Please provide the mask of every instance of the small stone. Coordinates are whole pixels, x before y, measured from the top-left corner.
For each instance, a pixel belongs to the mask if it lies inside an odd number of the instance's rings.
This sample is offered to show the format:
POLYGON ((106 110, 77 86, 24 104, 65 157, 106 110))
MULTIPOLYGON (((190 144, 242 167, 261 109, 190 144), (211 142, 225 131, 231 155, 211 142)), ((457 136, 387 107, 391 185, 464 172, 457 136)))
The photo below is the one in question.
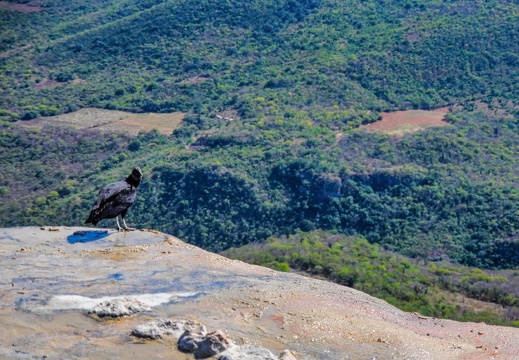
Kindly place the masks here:
POLYGON ((192 333, 191 331, 187 331, 179 338, 178 345, 178 349, 185 352, 193 353, 198 350, 199 345, 203 340, 204 339, 203 335, 198 334, 196 333, 192 333))
POLYGON ((46 231, 60 231, 59 227, 53 226, 43 226, 39 229, 46 231))
POLYGON ((194 353, 195 357, 199 359, 207 358, 215 355, 223 351, 232 346, 232 341, 220 330, 204 335, 196 331, 187 330, 178 340, 178 349, 185 352, 194 353))
POLYGON ((154 339, 162 338, 163 336, 163 331, 161 331, 155 322, 150 322, 148 323, 139 325, 132 331, 130 335, 140 338, 146 338, 156 340, 154 339))
POLYGON ((207 334, 203 339, 198 345, 198 349, 194 351, 195 357, 201 359, 210 357, 220 353, 224 351, 233 345, 232 340, 225 335, 222 331, 218 330, 217 331, 207 334))

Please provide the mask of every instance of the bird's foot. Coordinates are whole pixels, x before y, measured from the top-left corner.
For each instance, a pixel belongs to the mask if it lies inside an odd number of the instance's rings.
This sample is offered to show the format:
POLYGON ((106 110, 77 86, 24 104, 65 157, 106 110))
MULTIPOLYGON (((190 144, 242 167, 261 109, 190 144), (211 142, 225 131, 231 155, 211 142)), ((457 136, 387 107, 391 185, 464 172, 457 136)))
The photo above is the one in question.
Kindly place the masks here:
POLYGON ((129 228, 126 223, 123 217, 121 218, 122 220, 123 226, 125 231, 132 231, 137 229, 134 228, 129 228))

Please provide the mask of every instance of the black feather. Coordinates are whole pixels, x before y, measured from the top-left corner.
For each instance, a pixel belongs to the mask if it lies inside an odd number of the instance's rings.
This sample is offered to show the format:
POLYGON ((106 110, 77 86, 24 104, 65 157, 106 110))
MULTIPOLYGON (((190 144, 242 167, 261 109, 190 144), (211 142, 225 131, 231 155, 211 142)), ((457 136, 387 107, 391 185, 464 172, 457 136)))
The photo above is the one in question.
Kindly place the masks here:
POLYGON ((88 218, 85 223, 91 223, 95 226, 102 219, 116 218, 119 214, 124 219, 125 216, 128 209, 134 202, 137 194, 137 188, 142 178, 142 170, 137 166, 128 177, 124 180, 112 183, 100 190, 97 201, 93 207, 88 218))

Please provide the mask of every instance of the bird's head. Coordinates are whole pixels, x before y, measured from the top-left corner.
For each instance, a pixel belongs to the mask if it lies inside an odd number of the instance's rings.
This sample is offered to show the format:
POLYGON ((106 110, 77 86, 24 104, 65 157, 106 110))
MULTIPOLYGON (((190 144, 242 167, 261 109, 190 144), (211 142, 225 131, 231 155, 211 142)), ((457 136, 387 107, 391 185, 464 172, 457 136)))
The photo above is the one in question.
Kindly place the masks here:
POLYGON ((140 168, 139 167, 135 167, 132 171, 132 172, 131 176, 133 180, 134 180, 138 183, 142 179, 143 175, 143 174, 140 168))

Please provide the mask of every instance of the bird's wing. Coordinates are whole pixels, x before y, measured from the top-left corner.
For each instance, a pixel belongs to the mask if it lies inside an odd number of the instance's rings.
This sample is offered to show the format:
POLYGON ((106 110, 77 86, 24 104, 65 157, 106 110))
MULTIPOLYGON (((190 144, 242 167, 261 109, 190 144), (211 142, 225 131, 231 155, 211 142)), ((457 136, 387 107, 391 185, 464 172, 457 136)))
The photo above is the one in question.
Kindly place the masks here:
POLYGON ((131 187, 130 183, 129 185, 125 180, 112 183, 106 186, 100 190, 96 204, 94 206, 93 210, 103 207, 109 200, 123 191, 127 188, 131 187))

